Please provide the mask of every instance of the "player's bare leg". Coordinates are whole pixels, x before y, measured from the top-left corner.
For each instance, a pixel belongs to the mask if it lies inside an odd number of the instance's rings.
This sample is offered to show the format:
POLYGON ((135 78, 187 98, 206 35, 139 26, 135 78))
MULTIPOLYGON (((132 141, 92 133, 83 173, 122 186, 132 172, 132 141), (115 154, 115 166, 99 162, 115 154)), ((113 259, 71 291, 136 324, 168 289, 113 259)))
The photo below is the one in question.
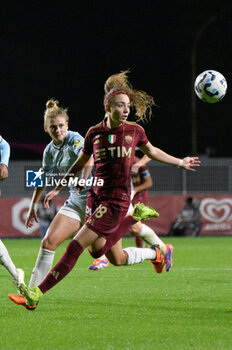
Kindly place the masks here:
POLYGON ((158 272, 162 272, 164 267, 164 263, 163 259, 161 255, 161 252, 158 246, 153 246, 150 248, 140 248, 134 247, 122 248, 122 240, 120 240, 112 247, 111 248, 106 254, 107 257, 112 264, 117 266, 126 265, 132 265, 140 263, 146 260, 156 261, 159 266, 161 266, 158 272))

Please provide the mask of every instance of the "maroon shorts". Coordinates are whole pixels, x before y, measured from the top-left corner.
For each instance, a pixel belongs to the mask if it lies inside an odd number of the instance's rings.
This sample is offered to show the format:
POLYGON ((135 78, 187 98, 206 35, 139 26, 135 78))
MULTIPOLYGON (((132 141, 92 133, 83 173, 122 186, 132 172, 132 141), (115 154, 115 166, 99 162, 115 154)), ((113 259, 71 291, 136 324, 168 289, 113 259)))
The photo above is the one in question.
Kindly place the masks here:
POLYGON ((129 206, 130 202, 109 198, 98 198, 93 192, 89 192, 87 199, 86 211, 85 222, 86 226, 99 235, 106 239, 110 236, 114 235, 117 231, 122 219, 124 218, 127 213, 129 206))

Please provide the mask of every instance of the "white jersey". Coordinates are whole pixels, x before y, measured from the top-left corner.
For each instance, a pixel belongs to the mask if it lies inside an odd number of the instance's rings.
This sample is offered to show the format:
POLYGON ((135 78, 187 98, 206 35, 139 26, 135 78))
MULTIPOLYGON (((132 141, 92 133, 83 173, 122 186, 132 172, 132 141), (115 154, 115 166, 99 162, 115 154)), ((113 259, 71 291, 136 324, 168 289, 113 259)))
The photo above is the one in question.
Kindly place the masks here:
POLYGON ((0 135, 0 162, 1 164, 5 164, 8 168, 9 159, 10 155, 10 147, 7 141, 0 135))
MULTIPOLYGON (((45 149, 43 155, 42 167, 46 175, 54 173, 58 170, 61 174, 65 174, 78 157, 84 145, 84 139, 78 132, 68 131, 67 135, 64 141, 61 145, 55 145, 53 141, 48 144, 45 149)), ((69 200, 75 205, 82 208, 84 204, 85 206, 88 190, 82 190, 79 196, 76 195, 76 189, 74 185, 70 185, 69 188, 70 195, 69 200)))

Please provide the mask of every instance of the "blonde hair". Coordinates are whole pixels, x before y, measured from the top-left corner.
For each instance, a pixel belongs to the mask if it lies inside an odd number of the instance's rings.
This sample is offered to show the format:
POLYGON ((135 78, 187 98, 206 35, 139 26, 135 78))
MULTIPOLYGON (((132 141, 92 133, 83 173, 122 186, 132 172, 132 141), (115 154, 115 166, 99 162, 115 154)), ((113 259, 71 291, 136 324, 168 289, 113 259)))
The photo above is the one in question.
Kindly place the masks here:
POLYGON ((131 71, 127 70, 117 74, 115 74, 109 77, 106 81, 104 87, 105 93, 104 100, 104 104, 106 107, 106 104, 111 105, 114 98, 115 94, 120 93, 125 93, 129 98, 132 105, 135 108, 137 119, 136 121, 145 121, 152 116, 152 108, 155 104, 153 97, 149 95, 145 92, 140 90, 135 90, 129 82, 127 74, 131 71))
POLYGON ((51 99, 46 102, 46 109, 44 113, 44 125, 46 125, 49 119, 56 118, 57 116, 61 116, 64 117, 66 122, 70 121, 69 120, 69 117, 67 113, 67 109, 58 106, 59 102, 59 101, 52 99, 51 99))

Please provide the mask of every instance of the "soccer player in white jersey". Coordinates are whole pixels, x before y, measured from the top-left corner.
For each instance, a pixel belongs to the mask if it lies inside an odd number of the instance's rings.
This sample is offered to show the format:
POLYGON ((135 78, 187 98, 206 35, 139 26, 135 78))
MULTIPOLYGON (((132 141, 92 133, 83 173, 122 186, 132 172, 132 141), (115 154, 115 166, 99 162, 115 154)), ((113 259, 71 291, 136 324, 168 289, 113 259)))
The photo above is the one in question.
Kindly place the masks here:
MULTIPOLYGON (((18 287, 20 283, 24 283, 24 272, 21 268, 16 268, 12 260, 9 255, 7 249, 1 240, 0 241, 0 264, 5 267, 8 272, 9 272, 13 279, 14 284, 18 287)), ((10 154, 10 147, 7 141, 5 140, 0 136, 0 151, 1 155, 0 168, 0 182, 8 177, 8 166, 10 154)))
MULTIPOLYGON (((69 188, 70 195, 53 220, 48 229, 46 235, 42 240, 36 263, 29 282, 30 287, 35 287, 41 282, 50 270, 53 263, 55 251, 59 245, 78 231, 84 222, 87 195, 88 189, 83 189, 77 196, 77 188, 73 183, 69 188)), ((66 172, 77 158, 84 144, 84 139, 79 133, 68 130, 69 117, 66 109, 58 106, 58 102, 52 99, 46 102, 46 109, 44 115, 44 130, 48 133, 52 140, 46 147, 43 154, 42 167, 44 171, 44 176, 50 177, 58 170, 61 174, 66 172)), ((30 207, 27 216, 26 227, 33 227, 34 221, 38 222, 36 211, 36 205, 39 201, 46 187, 37 187, 34 191, 31 201, 30 207)), ((15 303, 28 308, 25 304, 25 298, 20 295, 13 294, 9 294, 9 298, 15 303)))

